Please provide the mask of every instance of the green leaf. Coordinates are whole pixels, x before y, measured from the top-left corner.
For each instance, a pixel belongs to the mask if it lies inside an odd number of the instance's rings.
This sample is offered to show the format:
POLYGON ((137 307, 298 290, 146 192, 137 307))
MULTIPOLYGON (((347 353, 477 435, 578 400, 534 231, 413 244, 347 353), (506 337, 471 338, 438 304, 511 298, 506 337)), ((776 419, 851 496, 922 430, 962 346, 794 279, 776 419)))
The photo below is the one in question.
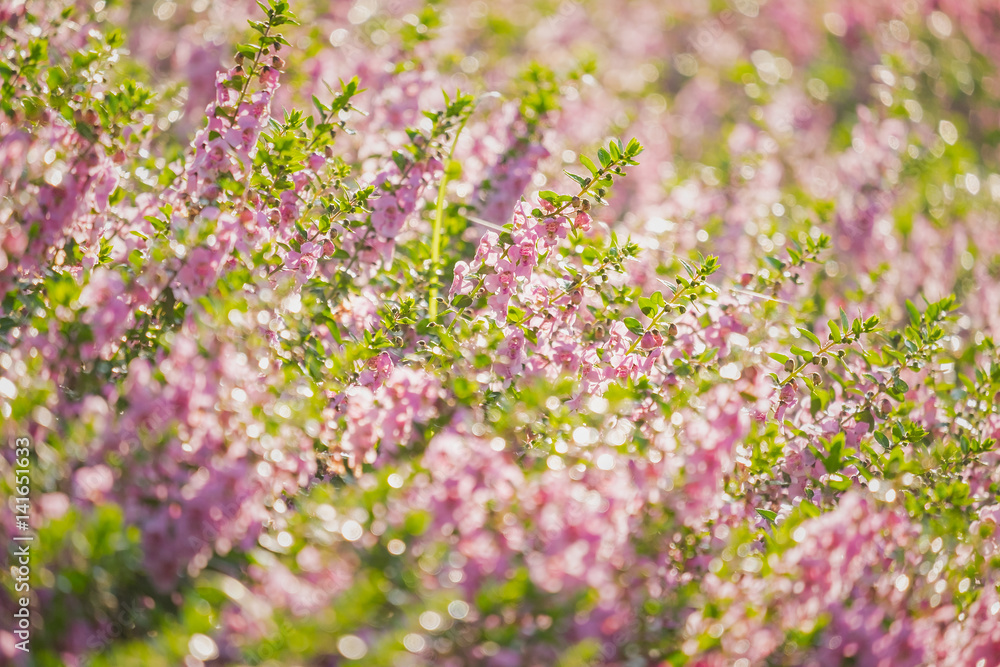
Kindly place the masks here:
POLYGON ((755 510, 760 516, 764 518, 773 525, 777 525, 775 519, 776 519, 777 513, 773 511, 760 508, 755 508, 755 510))
POLYGON ((811 362, 814 356, 812 352, 796 346, 792 346, 790 349, 792 353, 801 357, 807 362, 811 362))
POLYGON ((807 329, 801 327, 797 327, 798 331, 811 342, 818 346, 821 346, 821 343, 818 337, 813 333, 807 329))
POLYGON ((606 168, 610 166, 612 162, 611 155, 604 149, 602 148, 598 150, 598 157, 602 167, 606 168))
POLYGON ((829 481, 829 486, 834 489, 841 492, 846 491, 853 486, 853 480, 838 474, 836 478, 831 477, 829 481))
POLYGON ((640 335, 644 333, 644 328, 641 324, 636 318, 628 317, 623 320, 623 322, 630 332, 637 335, 640 335))
POLYGON ((835 320, 831 319, 829 322, 830 334, 830 339, 839 344, 842 340, 842 334, 840 328, 835 320))
POLYGON ((477 388, 471 380, 463 376, 458 376, 453 381, 451 387, 453 390, 456 397, 463 400, 472 397, 476 392, 477 388))
POLYGON ((885 436, 882 432, 876 431, 873 435, 878 444, 886 450, 890 450, 892 446, 891 442, 886 435, 885 436))
POLYGON ((609 149, 611 157, 614 161, 618 161, 621 157, 622 153, 620 144, 615 141, 609 142, 609 149))

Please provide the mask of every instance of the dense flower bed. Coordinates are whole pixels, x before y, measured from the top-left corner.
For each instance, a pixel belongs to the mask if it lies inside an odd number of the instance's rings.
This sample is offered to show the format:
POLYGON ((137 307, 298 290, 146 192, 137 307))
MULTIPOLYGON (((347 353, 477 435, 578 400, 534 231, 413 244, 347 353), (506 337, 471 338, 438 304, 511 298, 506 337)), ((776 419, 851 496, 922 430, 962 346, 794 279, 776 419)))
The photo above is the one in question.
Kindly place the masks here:
POLYGON ((0 588, 0 652, 6 665, 814 665, 995 667, 1000 664, 1000 353, 1000 5, 992 0, 595 0, 246 2, 242 0, 51 2, 0 0, 0 490, 11 502, 0 518, 12 572, 0 588), (13 538, 26 534, 13 505, 22 469, 30 469, 31 653, 10 622, 19 606, 13 538), (30 461, 20 464, 15 439, 30 438, 30 461))

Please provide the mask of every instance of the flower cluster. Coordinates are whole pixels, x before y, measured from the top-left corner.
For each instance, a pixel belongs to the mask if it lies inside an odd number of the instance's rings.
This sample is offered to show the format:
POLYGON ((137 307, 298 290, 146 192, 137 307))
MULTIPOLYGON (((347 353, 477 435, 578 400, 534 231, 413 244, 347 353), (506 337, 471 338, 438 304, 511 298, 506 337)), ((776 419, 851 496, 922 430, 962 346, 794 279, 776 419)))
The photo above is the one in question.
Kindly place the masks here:
MULTIPOLYGON (((995 665, 1000 649, 1000 268, 997 6, 989 1, 780 0, 711 4, 607 0, 572 3, 352 2, 0 2, 0 435, 31 441, 30 512, 0 514, 0 539, 32 535, 32 655, 0 627, 4 664, 129 665, 279 664, 512 665, 995 665)), ((10 447, 0 457, 0 490, 13 497, 21 466, 10 447)), ((13 614, 22 592, 11 577, 0 583, 0 612, 13 614)))

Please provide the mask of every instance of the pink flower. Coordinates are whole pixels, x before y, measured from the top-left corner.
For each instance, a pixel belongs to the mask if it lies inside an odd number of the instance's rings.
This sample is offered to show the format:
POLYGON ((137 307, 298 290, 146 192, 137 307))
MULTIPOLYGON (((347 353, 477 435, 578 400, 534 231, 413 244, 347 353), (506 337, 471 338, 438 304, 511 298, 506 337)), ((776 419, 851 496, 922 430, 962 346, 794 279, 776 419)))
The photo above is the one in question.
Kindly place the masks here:
POLYGON ((79 302, 86 310, 81 320, 90 327, 96 351, 100 353, 113 348, 112 342, 117 340, 134 320, 131 301, 122 277, 118 272, 99 266, 92 274, 88 283, 80 293, 79 302))
POLYGON ((267 90, 272 91, 277 88, 279 80, 280 72, 276 69, 270 66, 265 66, 260 73, 260 82, 267 90))
POLYGON ((359 384, 367 386, 371 385, 377 387, 381 386, 391 373, 395 366, 388 352, 383 351, 374 357, 368 360, 365 370, 360 374, 358 380, 359 384))
POLYGON ((546 236, 541 238, 545 244, 550 246, 555 244, 558 239, 566 238, 567 230, 566 218, 561 216, 557 218, 548 218, 541 224, 546 236))
POLYGON ((508 257, 517 264, 515 272, 517 276, 527 278, 531 275, 533 267, 537 265, 538 255, 535 237, 523 238, 508 250, 508 257))
POLYGON ((453 298, 457 295, 466 295, 471 293, 478 283, 470 274, 470 267, 465 261, 458 261, 455 266, 453 282, 449 292, 449 298, 453 298))
POLYGON ((402 212, 391 194, 384 194, 373 201, 371 218, 372 226, 379 235, 389 239, 395 238, 403 226, 406 217, 403 211, 402 212))
POLYGON ((99 174, 94 192, 94 198, 98 212, 103 212, 107 209, 109 197, 118 186, 119 182, 119 177, 117 168, 113 164, 109 162, 104 167, 99 174))
POLYGON ((493 232, 487 232, 482 238, 478 247, 474 262, 482 264, 493 267, 503 254, 499 247, 499 236, 493 232))
POLYGON ((212 249, 200 246, 191 251, 176 279, 179 289, 179 297, 184 300, 191 301, 203 295, 216 278, 221 266, 221 259, 218 248, 212 249))
POLYGON ((648 331, 642 336, 640 344, 643 349, 652 349, 661 347, 663 343, 662 334, 661 336, 658 332, 648 331))
POLYGON ((787 408, 795 402, 797 398, 797 390, 796 381, 792 380, 781 387, 778 397, 778 403, 776 409, 775 418, 778 422, 782 421, 787 408))
POLYGON ((484 287, 489 291, 495 294, 506 295, 510 295, 513 291, 516 281, 516 277, 514 273, 514 264, 508 259, 503 259, 498 261, 495 266, 496 272, 486 275, 484 279, 484 287))
POLYGON ((483 280, 484 288, 492 294, 488 299, 488 303, 502 323, 507 321, 508 305, 516 285, 516 276, 513 263, 508 259, 500 259, 495 266, 497 273, 487 274, 483 280))
POLYGON ((294 191, 287 190, 281 193, 280 200, 280 204, 278 210, 282 224, 287 226, 292 224, 298 219, 299 215, 298 197, 294 191))
POLYGON ((511 378, 520 373, 523 368, 525 341, 524 333, 520 327, 506 327, 504 340, 497 349, 497 360, 494 364, 494 370, 502 377, 511 378))
POLYGON ((568 372, 575 373, 580 369, 581 363, 581 354, 578 342, 570 340, 562 340, 552 345, 553 351, 553 360, 568 372))

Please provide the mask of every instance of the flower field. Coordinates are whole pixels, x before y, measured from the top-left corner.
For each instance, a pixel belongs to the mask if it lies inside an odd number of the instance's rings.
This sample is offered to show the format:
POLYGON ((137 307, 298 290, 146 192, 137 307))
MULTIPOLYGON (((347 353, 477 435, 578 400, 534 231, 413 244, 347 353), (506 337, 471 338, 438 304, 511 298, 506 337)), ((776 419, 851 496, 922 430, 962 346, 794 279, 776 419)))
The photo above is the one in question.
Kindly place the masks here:
POLYGON ((0 532, 8 564, 0 584, 0 664, 22 666, 272 666, 513 667, 1000 666, 1000 37, 1000 3, 995 0, 150 0, 0 0, 0 493, 0 532))

